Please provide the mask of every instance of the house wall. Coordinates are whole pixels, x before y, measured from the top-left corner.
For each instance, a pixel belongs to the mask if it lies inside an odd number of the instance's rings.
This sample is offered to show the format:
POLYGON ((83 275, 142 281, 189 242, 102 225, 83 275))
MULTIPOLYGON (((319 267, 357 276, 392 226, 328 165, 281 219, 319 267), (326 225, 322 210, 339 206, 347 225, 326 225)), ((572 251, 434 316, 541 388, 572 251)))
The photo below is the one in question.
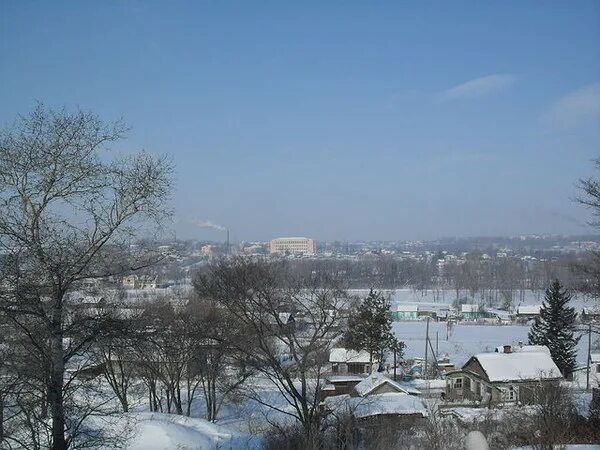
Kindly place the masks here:
POLYGON ((343 382, 335 382, 331 383, 335 386, 335 395, 350 394, 353 390, 355 386, 360 382, 358 381, 347 381, 343 382))
POLYGON ((371 365, 367 363, 348 363, 347 366, 347 373, 354 374, 360 374, 371 373, 371 365))
POLYGON ((475 401, 484 403, 490 406, 502 404, 518 403, 527 404, 535 404, 541 389, 551 384, 557 384, 559 381, 552 380, 548 380, 540 382, 522 382, 518 381, 506 382, 490 382, 480 376, 474 371, 482 369, 477 364, 468 364, 471 368, 470 372, 462 371, 453 373, 448 375, 447 380, 446 399, 450 401, 475 401), (462 379, 462 388, 457 388, 456 379, 462 379))
POLYGON ((345 363, 332 363, 332 373, 337 374, 367 374, 371 373, 371 365, 367 363, 345 363))
POLYGON ((415 320, 419 318, 418 312, 416 311, 397 311, 393 312, 393 318, 396 320, 415 320))

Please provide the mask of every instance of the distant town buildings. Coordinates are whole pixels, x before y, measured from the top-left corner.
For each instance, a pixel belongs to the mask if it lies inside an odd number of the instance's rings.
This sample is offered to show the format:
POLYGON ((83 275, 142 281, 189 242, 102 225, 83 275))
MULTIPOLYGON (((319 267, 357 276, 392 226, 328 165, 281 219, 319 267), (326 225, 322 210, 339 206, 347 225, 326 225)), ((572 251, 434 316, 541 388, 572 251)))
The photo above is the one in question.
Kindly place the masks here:
POLYGON ((277 238, 270 241, 269 250, 270 254, 282 253, 305 254, 316 254, 316 247, 313 239, 311 239, 304 237, 284 237, 282 238, 277 238))
POLYGON ((212 257, 213 255, 213 246, 211 245, 205 245, 201 247, 200 252, 201 250, 201 255, 205 257, 212 257))
POLYGON ((134 274, 123 277, 122 282, 122 286, 126 289, 156 289, 158 286, 158 276, 143 275, 139 276, 134 274))

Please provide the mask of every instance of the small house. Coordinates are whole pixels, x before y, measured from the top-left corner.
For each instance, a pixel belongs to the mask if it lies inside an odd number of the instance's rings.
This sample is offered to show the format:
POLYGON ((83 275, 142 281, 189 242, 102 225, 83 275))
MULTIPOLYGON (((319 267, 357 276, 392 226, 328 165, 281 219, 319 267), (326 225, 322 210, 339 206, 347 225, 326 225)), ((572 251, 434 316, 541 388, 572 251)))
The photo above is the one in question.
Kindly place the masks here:
POLYGON ((481 319, 485 316, 485 312, 481 311, 479 305, 475 304, 461 304, 461 312, 460 316, 462 320, 471 321, 475 321, 481 319))
POLYGON ((343 348, 334 348, 330 350, 329 360, 331 367, 331 372, 334 374, 368 374, 374 371, 378 366, 378 360, 371 360, 369 352, 363 350, 359 351, 351 350, 343 348))
POLYGON ((539 316, 541 311, 542 305, 521 305, 517 307, 515 316, 518 321, 525 322, 534 319, 539 316))
POLYGON ((380 373, 372 373, 355 386, 351 393, 347 394, 326 397, 322 403, 322 407, 325 413, 347 413, 353 415, 361 426, 377 426, 388 425, 392 427, 413 426, 425 423, 428 414, 426 406, 419 397, 392 380, 380 373))
POLYGON ((599 323, 600 321, 600 307, 584 307, 582 311, 582 313, 581 318, 583 322, 588 323, 599 323))
POLYGON ((552 359, 547 349, 540 351, 533 349, 513 352, 511 346, 503 346, 500 352, 475 354, 461 369, 447 374, 446 399, 450 401, 482 403, 489 406, 507 403, 523 403, 528 404, 536 402, 536 393, 549 383, 558 383, 562 378, 560 371, 552 359))
POLYGON ((408 390, 404 388, 398 383, 392 380, 381 373, 375 372, 360 381, 362 382, 355 385, 351 395, 364 397, 370 395, 389 393, 411 394, 408 390))
POLYGON ((486 322, 503 325, 508 325, 512 323, 511 314, 507 311, 496 309, 488 309, 486 316, 486 322))
POLYGON ((419 317, 419 306, 412 304, 398 304, 395 310, 392 315, 394 320, 396 321, 413 320, 417 320, 419 317))

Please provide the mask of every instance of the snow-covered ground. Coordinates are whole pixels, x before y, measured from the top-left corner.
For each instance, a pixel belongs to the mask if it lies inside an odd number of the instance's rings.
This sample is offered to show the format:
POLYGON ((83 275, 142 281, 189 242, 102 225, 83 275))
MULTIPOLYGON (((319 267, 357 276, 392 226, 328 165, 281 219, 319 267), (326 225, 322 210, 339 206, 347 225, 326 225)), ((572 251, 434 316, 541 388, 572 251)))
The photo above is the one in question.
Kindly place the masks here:
POLYGON ((179 416, 171 414, 151 413, 139 413, 133 415, 133 437, 128 443, 127 450, 167 450, 171 449, 188 450, 225 448, 235 450, 260 448, 260 442, 257 437, 235 432, 225 427, 213 424, 203 419, 179 416))
MULTIPOLYGON (((396 303, 415 303, 446 304, 451 305, 456 298, 456 291, 452 289, 436 289, 423 291, 407 288, 406 289, 386 290, 382 290, 383 294, 389 295, 392 302, 392 309, 396 303)), ((532 305, 541 304, 544 298, 544 290, 533 291, 525 290, 522 305, 532 305)), ((584 306, 591 306, 595 301, 584 295, 574 295, 571 303, 579 313, 584 306)), ((459 292, 459 298, 478 303, 481 299, 479 292, 472 296, 466 289, 459 292)), ((369 289, 354 289, 349 292, 364 297, 369 293, 369 289)), ((519 305, 519 292, 515 291, 513 297, 515 306, 519 305)))
MULTIPOLYGON (((435 350, 437 339, 440 357, 448 356, 451 362, 460 367, 474 354, 484 352, 492 352, 499 346, 507 344, 516 345, 521 341, 526 344, 529 327, 521 325, 475 325, 459 323, 453 325, 447 339, 447 323, 430 321, 429 328, 430 339, 435 350)), ((393 329, 399 340, 404 341, 406 345, 405 358, 424 357, 425 351, 426 321, 405 321, 403 322, 394 322, 393 329)), ((585 363, 587 356, 587 341, 583 338, 578 345, 577 361, 585 363)))
MULTIPOLYGON (((592 444, 574 444, 572 445, 567 445, 561 448, 565 450, 600 450, 600 445, 592 444)), ((513 450, 532 450, 532 447, 520 447, 512 449, 513 450)))

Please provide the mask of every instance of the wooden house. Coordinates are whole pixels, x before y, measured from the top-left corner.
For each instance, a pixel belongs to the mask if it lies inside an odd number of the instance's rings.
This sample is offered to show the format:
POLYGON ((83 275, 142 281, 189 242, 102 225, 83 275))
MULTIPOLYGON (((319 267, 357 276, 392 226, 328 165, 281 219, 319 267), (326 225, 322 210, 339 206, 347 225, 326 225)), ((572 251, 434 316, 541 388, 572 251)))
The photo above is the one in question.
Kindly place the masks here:
POLYGON ((330 350, 329 360, 331 367, 331 372, 334 374, 369 374, 378 368, 378 361, 376 360, 371 361, 369 353, 365 351, 358 351, 341 348, 334 348, 330 350))
POLYGON ((445 397, 447 401, 468 402, 473 402, 489 406, 507 403, 511 404, 530 404, 536 402, 536 393, 549 383, 558 383, 562 378, 560 371, 550 356, 549 351, 526 348, 513 352, 511 346, 504 346, 501 351, 490 353, 483 353, 473 356, 460 370, 448 373, 445 397))
POLYGON ((420 319, 419 318, 419 306, 412 304, 398 304, 395 311, 392 314, 394 321, 416 320, 420 319))
POLYGON ((600 307, 584 307, 582 311, 581 318, 581 320, 585 323, 600 323, 600 307))
POLYGON ((326 397, 322 404, 324 413, 346 413, 351 414, 357 419, 359 426, 370 427, 379 427, 384 426, 401 427, 425 424, 428 413, 427 408, 421 399, 392 380, 380 373, 373 373, 365 378, 348 394, 326 397))

